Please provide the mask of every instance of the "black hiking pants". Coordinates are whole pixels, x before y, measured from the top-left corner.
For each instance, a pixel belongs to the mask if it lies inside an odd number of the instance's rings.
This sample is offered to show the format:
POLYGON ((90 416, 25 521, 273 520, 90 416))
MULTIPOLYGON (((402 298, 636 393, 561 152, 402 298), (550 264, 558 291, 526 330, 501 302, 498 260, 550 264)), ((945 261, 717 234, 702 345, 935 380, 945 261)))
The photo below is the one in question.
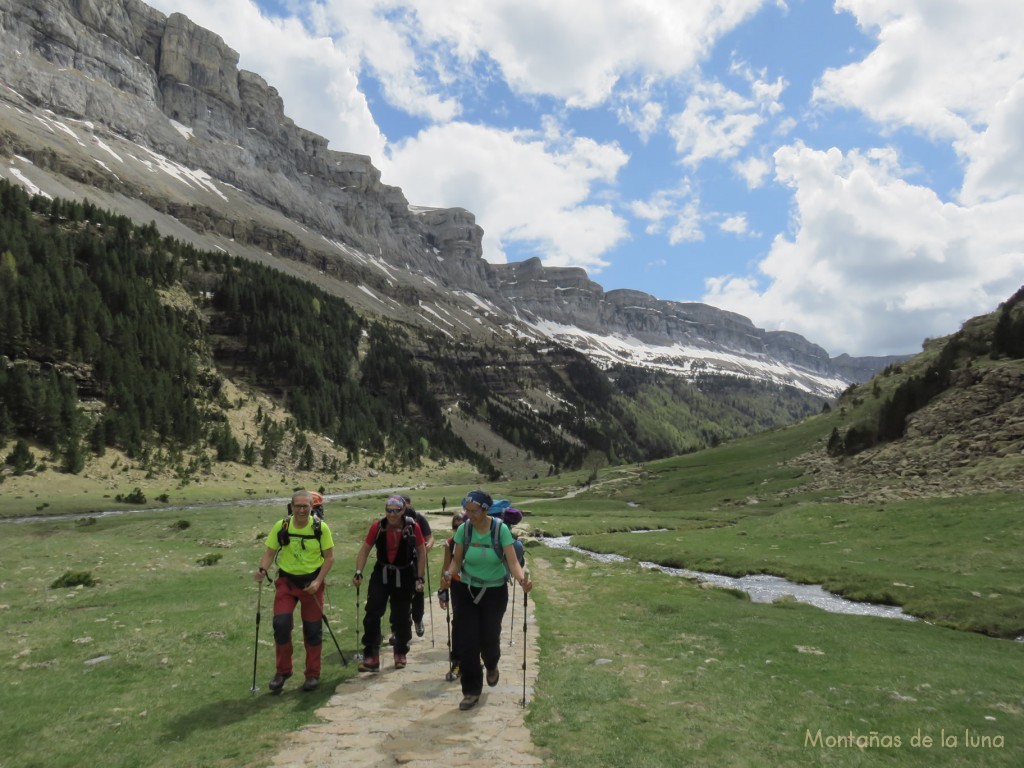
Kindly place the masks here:
POLYGON ((387 573, 388 584, 384 584, 385 566, 378 562, 370 576, 363 623, 364 631, 361 641, 363 645, 365 657, 378 656, 382 641, 381 622, 390 602, 390 623, 395 635, 394 653, 399 654, 408 654, 412 633, 411 610, 412 597, 415 592, 416 574, 415 568, 410 565, 397 571, 389 567, 387 573))
POLYGON ((453 642, 461 671, 461 687, 464 695, 480 695, 483 687, 483 667, 494 669, 498 664, 501 655, 500 641, 503 619, 509 599, 507 584, 486 588, 478 603, 473 601, 482 588, 469 588, 460 581, 452 582, 450 593, 453 611, 458 618, 458 632, 453 633, 453 642))
MULTIPOLYGON (((411 602, 411 616, 414 623, 419 623, 423 621, 425 613, 425 601, 426 587, 423 592, 418 592, 414 591, 411 602)), ((395 633, 395 628, 392 624, 392 632, 395 633)))
POLYGON ((423 621, 425 610, 425 595, 426 589, 421 592, 414 592, 411 605, 411 612, 412 620, 417 623, 421 623, 423 621))

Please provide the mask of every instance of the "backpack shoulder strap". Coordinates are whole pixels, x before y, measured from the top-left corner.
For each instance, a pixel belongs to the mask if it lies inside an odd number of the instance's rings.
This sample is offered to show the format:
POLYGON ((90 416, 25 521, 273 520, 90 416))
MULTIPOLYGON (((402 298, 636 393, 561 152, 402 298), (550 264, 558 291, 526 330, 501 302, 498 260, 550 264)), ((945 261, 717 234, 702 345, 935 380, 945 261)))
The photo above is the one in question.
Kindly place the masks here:
POLYGON ((321 558, 323 555, 323 547, 321 539, 322 537, 322 528, 320 519, 313 516, 312 521, 314 536, 320 550, 321 558))
POLYGON ((402 534, 406 541, 410 562, 415 562, 418 557, 416 534, 416 521, 414 517, 405 516, 402 534))
POLYGON ((506 579, 511 578, 511 573, 505 557, 501 542, 501 529, 504 524, 498 517, 491 517, 491 524, 492 546, 499 560, 502 564, 505 570, 506 575, 506 579))
MULTIPOLYGON (((323 555, 322 536, 322 528, 319 520, 313 518, 312 524, 313 532, 312 536, 301 534, 294 534, 297 538, 304 539, 314 538, 317 542, 321 556, 323 555)), ((278 541, 281 547, 287 546, 292 535, 289 531, 290 518, 285 518, 282 522, 281 527, 278 533, 278 541)))

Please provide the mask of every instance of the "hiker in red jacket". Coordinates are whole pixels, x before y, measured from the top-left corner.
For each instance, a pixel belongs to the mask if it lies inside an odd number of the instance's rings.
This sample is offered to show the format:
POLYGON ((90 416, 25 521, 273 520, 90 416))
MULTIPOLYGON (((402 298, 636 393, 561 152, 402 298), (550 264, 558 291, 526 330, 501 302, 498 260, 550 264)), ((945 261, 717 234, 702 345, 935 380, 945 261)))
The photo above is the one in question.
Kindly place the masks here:
POLYGON ((366 563, 371 548, 376 548, 377 558, 370 580, 366 602, 362 641, 364 657, 358 668, 362 672, 378 672, 380 667, 381 622, 389 602, 391 609, 391 622, 395 630, 394 661, 397 670, 406 666, 412 631, 411 606, 413 595, 424 590, 424 572, 426 560, 425 540, 422 531, 414 519, 405 515, 406 504, 402 496, 390 496, 385 503, 386 516, 372 525, 357 555, 353 584, 358 587, 363 579, 362 570, 366 563))

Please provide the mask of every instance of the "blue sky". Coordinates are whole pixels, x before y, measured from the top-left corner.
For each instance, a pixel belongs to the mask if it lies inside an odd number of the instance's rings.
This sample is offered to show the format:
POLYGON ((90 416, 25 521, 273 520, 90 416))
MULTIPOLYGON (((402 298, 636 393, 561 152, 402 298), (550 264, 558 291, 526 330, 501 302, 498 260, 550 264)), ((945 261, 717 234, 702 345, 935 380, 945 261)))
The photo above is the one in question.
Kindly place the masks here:
POLYGON ((630 288, 674 301, 700 301, 745 315, 763 329, 796 331, 834 354, 878 355, 916 352, 924 339, 953 333, 965 319, 994 308, 1024 283, 1024 48, 1019 43, 1024 4, 1011 0, 600 0, 149 0, 164 13, 180 12, 221 36, 240 56, 239 67, 258 73, 280 92, 289 118, 329 139, 331 149, 368 154, 388 184, 400 186, 412 205, 466 207, 485 230, 484 257, 496 263, 539 256, 547 266, 580 266, 605 289, 630 288))

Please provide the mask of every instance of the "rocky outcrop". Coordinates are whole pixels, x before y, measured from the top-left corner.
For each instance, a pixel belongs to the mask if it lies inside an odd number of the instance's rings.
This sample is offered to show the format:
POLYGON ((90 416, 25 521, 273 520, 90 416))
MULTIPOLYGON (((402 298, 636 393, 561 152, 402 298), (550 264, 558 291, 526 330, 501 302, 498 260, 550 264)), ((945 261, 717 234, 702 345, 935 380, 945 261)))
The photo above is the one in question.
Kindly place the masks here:
POLYGON ((910 359, 913 355, 853 357, 845 353, 831 359, 832 366, 837 373, 850 382, 857 383, 868 381, 875 375, 889 366, 896 366, 910 359))
POLYGON ((1024 389, 1024 372, 1014 364, 989 367, 970 367, 956 372, 949 388, 941 396, 908 417, 905 436, 897 441, 872 448, 850 457, 832 458, 820 447, 796 461, 813 479, 800 492, 806 492, 808 488, 839 489, 847 500, 881 502, 913 497, 943 497, 995 492, 1018 492, 1024 485, 1024 389))
POLYGON ((383 240, 392 252, 420 249, 429 229, 410 213, 401 190, 384 185, 368 157, 329 150, 327 139, 296 126, 285 114, 281 96, 257 74, 238 70, 238 55, 218 36, 179 14, 165 15, 135 0, 0 0, 0 32, 5 50, 19 52, 0 61, 0 78, 28 101, 68 117, 100 123, 114 133, 140 143, 187 167, 198 168, 270 205, 292 219, 317 228, 329 236, 375 252, 383 240))

